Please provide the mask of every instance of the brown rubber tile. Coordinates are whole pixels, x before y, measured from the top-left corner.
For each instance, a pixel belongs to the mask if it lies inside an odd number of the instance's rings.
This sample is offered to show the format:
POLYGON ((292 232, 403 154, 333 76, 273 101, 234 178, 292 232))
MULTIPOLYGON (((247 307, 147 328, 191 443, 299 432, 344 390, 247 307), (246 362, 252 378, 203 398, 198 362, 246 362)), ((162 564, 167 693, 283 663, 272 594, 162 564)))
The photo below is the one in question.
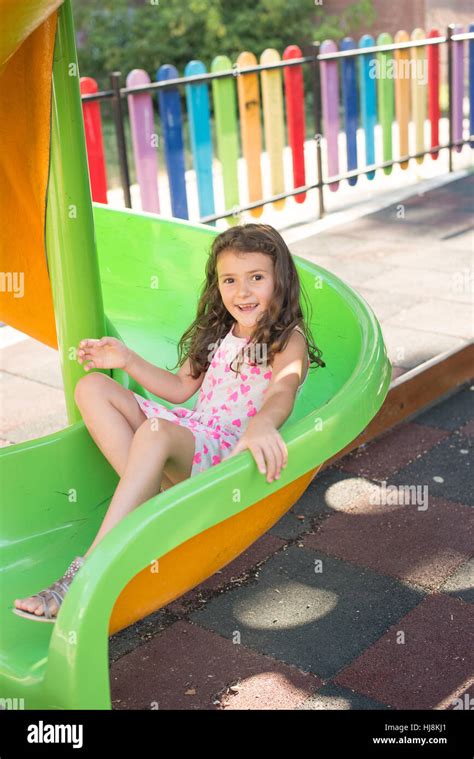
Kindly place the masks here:
POLYGON ((414 423, 407 423, 389 432, 378 439, 335 462, 336 466, 343 471, 371 479, 386 480, 389 476, 421 455, 425 453, 443 439, 450 435, 449 431, 429 427, 414 423))
POLYGON ((252 709, 295 709, 316 693, 323 683, 321 679, 228 640, 213 632, 184 621, 179 621, 162 633, 120 659, 112 665, 110 674, 112 709, 189 710, 252 709))
MULTIPOLYGON (((469 559, 472 549, 474 530, 474 510, 459 504, 431 496, 427 500, 428 507, 424 510, 424 504, 391 505, 371 503, 376 498, 382 500, 383 490, 374 484, 372 495, 359 498, 350 511, 331 515, 322 523, 318 532, 305 535, 302 539, 305 547, 319 550, 327 554, 435 591, 458 567, 469 559)), ((403 498, 409 499, 408 495, 399 495, 399 501, 403 498)), ((390 491, 386 490, 385 494, 388 501, 390 491)))
POLYGON ((351 664, 339 673, 334 682, 397 709, 421 710, 446 708, 466 685, 466 679, 473 676, 474 664, 472 630, 474 626, 474 606, 440 593, 429 596, 395 624, 382 637, 351 664))

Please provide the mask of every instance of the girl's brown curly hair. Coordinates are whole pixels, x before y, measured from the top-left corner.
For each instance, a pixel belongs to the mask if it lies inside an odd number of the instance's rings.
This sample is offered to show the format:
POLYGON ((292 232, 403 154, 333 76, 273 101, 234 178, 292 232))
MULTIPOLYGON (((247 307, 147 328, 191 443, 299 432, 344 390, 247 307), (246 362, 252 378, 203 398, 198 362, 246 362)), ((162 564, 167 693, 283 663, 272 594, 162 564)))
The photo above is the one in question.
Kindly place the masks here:
MULTIPOLYGON (((301 328, 306 339, 310 363, 322 367, 327 366, 321 359, 322 352, 316 345, 309 329, 305 324, 300 304, 300 294, 303 294, 309 312, 311 305, 300 283, 295 264, 284 240, 274 228, 265 224, 248 223, 229 228, 214 238, 206 266, 206 278, 202 288, 195 319, 179 341, 177 366, 181 366, 189 356, 192 378, 197 379, 202 372, 206 372, 212 359, 212 350, 228 333, 235 321, 224 305, 218 288, 217 262, 219 253, 228 250, 241 253, 259 252, 269 256, 273 260, 275 287, 269 308, 258 318, 250 344, 266 346, 265 362, 271 365, 275 354, 283 350, 296 326, 301 328)), ((242 361, 240 352, 236 357, 240 366, 242 361)))

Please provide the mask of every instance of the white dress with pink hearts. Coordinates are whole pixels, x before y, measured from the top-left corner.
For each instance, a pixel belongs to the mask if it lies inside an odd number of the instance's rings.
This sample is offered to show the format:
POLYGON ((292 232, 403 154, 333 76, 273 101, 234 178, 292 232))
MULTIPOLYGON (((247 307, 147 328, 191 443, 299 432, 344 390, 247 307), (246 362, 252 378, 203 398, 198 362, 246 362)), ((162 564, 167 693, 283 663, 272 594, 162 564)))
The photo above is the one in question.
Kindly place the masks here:
MULTIPOLYGON (((189 428, 195 437, 195 451, 191 476, 216 465, 229 456, 245 430, 250 420, 262 408, 265 398, 265 394, 272 376, 272 368, 267 365, 256 365, 253 351, 256 346, 250 346, 244 354, 244 360, 239 375, 228 366, 241 349, 245 348, 248 338, 239 338, 233 335, 233 326, 226 336, 216 348, 200 389, 197 401, 192 411, 184 407, 174 406, 171 410, 159 403, 134 393, 136 399, 147 418, 158 417, 189 428)), ((306 371, 306 377, 298 389, 299 393, 308 375, 306 371)), ((233 362, 234 370, 238 362, 233 362)))

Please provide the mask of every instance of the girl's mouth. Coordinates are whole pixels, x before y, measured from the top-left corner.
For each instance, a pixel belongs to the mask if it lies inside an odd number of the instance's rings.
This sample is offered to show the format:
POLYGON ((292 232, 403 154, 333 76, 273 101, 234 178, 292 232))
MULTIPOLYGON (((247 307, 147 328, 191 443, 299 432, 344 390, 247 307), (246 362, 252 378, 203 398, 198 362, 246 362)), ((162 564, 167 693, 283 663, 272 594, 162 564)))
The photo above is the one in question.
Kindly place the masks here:
POLYGON ((256 308, 258 304, 253 304, 249 306, 242 306, 238 305, 237 307, 243 312, 247 313, 252 311, 256 308))

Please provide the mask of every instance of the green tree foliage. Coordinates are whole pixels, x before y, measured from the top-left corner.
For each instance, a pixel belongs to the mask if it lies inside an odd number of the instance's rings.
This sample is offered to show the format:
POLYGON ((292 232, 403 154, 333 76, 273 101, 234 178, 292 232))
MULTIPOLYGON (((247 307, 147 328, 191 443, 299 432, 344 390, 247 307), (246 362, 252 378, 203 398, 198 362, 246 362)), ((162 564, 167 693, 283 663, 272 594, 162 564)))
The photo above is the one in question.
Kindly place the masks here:
POLYGON ((133 68, 144 68, 153 79, 157 68, 165 63, 174 63, 181 75, 187 62, 193 59, 203 60, 208 66, 216 55, 227 54, 233 62, 241 51, 250 50, 258 56, 268 47, 273 47, 282 52, 288 44, 304 45, 310 42, 330 38, 337 40, 348 34, 363 33, 375 18, 372 0, 357 0, 339 16, 330 15, 323 5, 316 4, 314 0, 157 0, 100 0, 74 0, 73 7, 77 38, 79 64, 81 76, 94 76, 102 87, 108 87, 108 74, 113 70, 120 70, 124 76, 133 68))

